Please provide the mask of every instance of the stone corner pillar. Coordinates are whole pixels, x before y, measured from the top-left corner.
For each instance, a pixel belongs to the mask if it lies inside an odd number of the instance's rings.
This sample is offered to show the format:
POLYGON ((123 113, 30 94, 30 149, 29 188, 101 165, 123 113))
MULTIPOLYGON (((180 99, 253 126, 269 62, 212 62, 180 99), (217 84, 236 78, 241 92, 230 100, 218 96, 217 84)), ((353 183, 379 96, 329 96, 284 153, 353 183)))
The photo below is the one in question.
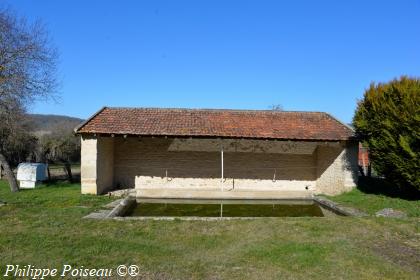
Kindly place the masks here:
POLYGON ((358 184, 359 172, 358 165, 359 143, 358 141, 350 141, 346 143, 345 148, 345 153, 343 159, 344 179, 344 186, 345 190, 350 190, 358 184))
POLYGON ((102 194, 112 189, 113 185, 113 175, 114 149, 113 138, 104 137, 82 136, 81 141, 81 194, 102 194))
POLYGON ((350 190, 357 185, 358 177, 358 141, 347 141, 334 145, 318 145, 316 152, 316 165, 317 171, 316 190, 316 194, 336 195, 350 190))

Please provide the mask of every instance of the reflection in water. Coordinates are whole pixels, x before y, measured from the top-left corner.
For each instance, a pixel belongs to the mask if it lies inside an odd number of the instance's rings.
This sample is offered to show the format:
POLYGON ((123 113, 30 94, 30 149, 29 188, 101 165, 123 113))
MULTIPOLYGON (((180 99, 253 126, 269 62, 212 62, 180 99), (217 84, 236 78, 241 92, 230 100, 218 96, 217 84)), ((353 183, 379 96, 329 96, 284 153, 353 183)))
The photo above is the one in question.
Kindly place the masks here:
POLYGON ((297 217, 314 216, 319 217, 323 216, 320 206, 310 201, 296 201, 262 200, 261 201, 255 200, 181 200, 171 199, 167 200, 161 199, 155 200, 151 199, 149 200, 140 200, 132 212, 130 216, 155 217, 245 217, 297 217))

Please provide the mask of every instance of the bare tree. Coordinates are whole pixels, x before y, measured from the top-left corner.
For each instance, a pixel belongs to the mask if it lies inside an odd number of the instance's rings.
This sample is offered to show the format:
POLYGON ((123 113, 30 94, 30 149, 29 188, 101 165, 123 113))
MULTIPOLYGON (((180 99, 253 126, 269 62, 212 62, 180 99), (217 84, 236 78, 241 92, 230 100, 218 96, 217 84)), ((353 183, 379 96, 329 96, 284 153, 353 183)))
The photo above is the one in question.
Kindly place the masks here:
POLYGON ((16 179, 9 164, 9 160, 7 157, 7 149, 14 136, 15 132, 21 124, 21 119, 28 105, 35 100, 53 98, 57 88, 56 74, 58 54, 56 48, 53 47, 47 32, 42 22, 28 23, 25 19, 17 17, 10 9, 0 9, 0 164, 3 168, 11 189, 14 192, 19 190, 16 179))
POLYGON ((276 105, 271 105, 269 108, 274 111, 283 111, 283 106, 280 104, 274 104, 276 105))
POLYGON ((67 175, 69 181, 72 182, 73 181, 73 177, 71 169, 71 163, 80 162, 80 139, 73 136, 73 132, 70 132, 64 129, 58 129, 50 134, 42 136, 39 140, 38 147, 39 151, 38 154, 39 158, 41 158, 46 162, 64 163, 64 168, 67 175))

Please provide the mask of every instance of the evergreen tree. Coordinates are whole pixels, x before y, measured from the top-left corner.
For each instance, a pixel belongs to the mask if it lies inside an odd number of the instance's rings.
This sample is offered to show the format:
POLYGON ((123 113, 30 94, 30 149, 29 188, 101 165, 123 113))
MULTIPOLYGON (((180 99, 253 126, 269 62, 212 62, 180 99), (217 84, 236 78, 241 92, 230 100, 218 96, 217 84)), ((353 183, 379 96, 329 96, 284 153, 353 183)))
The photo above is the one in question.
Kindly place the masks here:
POLYGON ((420 190, 420 79, 416 78, 410 78, 405 76, 386 83, 371 84, 364 94, 364 98, 359 102, 353 121, 356 132, 359 138, 369 147, 370 159, 375 171, 404 190, 415 189, 420 190))

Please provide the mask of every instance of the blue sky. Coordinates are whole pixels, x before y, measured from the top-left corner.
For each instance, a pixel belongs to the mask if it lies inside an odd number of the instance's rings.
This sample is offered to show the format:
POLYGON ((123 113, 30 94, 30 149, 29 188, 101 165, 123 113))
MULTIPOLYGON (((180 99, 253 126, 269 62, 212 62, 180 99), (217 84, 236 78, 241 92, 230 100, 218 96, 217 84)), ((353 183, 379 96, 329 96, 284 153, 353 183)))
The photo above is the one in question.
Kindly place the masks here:
POLYGON ((59 76, 62 82, 60 103, 36 103, 30 108, 32 112, 67 115, 86 118, 103 106, 265 109, 274 104, 281 104, 285 110, 308 110, 329 112, 345 122, 351 122, 357 101, 372 81, 386 81, 401 75, 420 76, 420 1, 298 1, 215 1, 185 1, 181 0, 153 1, 55 1, 5 0, 7 4, 19 14, 32 20, 41 18, 46 24, 60 53, 59 76))

